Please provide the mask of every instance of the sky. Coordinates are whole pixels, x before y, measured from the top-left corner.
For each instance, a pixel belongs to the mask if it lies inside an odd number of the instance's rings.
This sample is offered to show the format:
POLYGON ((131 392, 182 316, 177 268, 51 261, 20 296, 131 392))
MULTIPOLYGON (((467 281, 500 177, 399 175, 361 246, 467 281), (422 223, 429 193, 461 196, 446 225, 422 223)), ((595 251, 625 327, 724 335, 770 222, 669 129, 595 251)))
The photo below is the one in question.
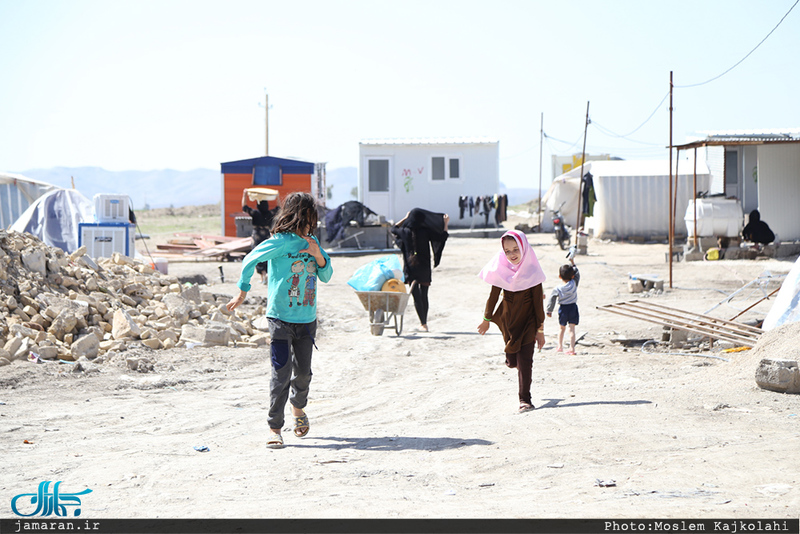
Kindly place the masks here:
POLYGON ((269 155, 327 163, 328 169, 359 166, 359 141, 366 139, 482 137, 500 142, 500 181, 511 187, 546 187, 552 179, 551 156, 581 153, 588 103, 590 122, 586 136, 586 152, 630 159, 667 159, 670 133, 669 90, 673 71, 673 144, 682 144, 709 130, 800 129, 800 67, 800 7, 797 0, 647 0, 297 0, 114 0, 0 0, 0 171, 14 172, 55 167, 101 167, 108 170, 218 169, 221 162, 264 156, 268 114, 269 155))

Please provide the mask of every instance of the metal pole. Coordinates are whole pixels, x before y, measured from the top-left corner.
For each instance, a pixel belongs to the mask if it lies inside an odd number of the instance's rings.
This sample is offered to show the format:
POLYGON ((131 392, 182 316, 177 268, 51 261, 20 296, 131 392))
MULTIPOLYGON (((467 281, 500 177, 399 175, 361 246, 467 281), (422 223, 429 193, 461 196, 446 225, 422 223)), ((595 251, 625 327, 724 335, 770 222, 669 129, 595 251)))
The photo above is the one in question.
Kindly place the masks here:
POLYGON ((542 217, 542 213, 541 200, 542 196, 541 192, 542 184, 542 158, 543 136, 543 112, 541 112, 540 142, 539 174, 538 201, 538 225, 541 232, 542 217))
POLYGON ((268 117, 269 111, 268 94, 266 95, 265 110, 265 156, 269 156, 269 122, 268 117))
POLYGON ((694 159, 693 182, 693 189, 694 221, 694 249, 696 250, 698 245, 697 234, 697 173, 696 169, 697 147, 694 147, 694 159))
POLYGON ((673 72, 670 70, 670 93, 669 116, 669 203, 669 233, 668 242, 669 250, 668 254, 669 258, 669 288, 673 289, 673 280, 672 249, 674 240, 673 229, 672 198, 673 194, 672 183, 672 158, 673 146, 672 142, 673 130, 673 72))
POLYGON ((675 227, 678 223, 677 222, 677 203, 679 180, 679 163, 680 149, 678 148, 676 149, 675 172, 675 184, 673 204, 672 208, 673 210, 673 237, 675 233, 675 227))
POLYGON ((582 195, 583 173, 585 160, 586 144, 586 138, 589 121, 589 101, 587 101, 587 105, 584 134, 581 167, 579 179, 578 204, 577 222, 575 228, 575 246, 578 247, 578 236, 582 213, 582 208, 581 204, 582 200, 582 195))

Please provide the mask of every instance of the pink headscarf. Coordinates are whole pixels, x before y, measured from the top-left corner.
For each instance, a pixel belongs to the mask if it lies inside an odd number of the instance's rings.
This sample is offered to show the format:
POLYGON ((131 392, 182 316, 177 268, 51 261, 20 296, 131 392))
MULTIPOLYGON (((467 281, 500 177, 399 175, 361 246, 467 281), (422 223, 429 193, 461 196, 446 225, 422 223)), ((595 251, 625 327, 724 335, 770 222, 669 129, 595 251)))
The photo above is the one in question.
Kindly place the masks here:
POLYGON ((509 291, 519 291, 530 288, 544 282, 546 277, 533 250, 524 234, 515 230, 508 230, 500 239, 507 237, 513 237, 517 243, 522 256, 521 262, 514 266, 506 257, 504 250, 500 250, 484 267, 478 275, 487 283, 509 291))

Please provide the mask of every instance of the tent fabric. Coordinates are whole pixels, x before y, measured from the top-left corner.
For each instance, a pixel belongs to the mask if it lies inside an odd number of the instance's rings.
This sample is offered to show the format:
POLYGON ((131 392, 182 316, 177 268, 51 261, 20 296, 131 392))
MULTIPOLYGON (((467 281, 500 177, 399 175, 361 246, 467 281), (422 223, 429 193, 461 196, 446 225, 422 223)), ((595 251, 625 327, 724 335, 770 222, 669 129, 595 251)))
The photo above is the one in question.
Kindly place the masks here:
POLYGON ((92 202, 75 189, 56 189, 45 194, 34 201, 10 227, 9 230, 22 233, 26 232, 38 237, 41 241, 50 246, 59 248, 70 254, 78 249, 79 235, 79 223, 94 222, 93 214, 94 206, 92 202))
POLYGON ((763 330, 768 331, 788 323, 800 321, 800 257, 799 257, 786 277, 783 282, 775 300, 762 325, 763 330))
POLYGON ((38 198, 50 191, 58 189, 55 185, 30 179, 18 174, 0 172, 0 228, 7 228, 38 198))
MULTIPOLYGON (((597 200, 594 205, 593 216, 586 219, 586 225, 593 230, 596 237, 613 236, 620 238, 632 236, 666 236, 669 232, 669 160, 613 160, 609 161, 587 161, 583 167, 583 174, 591 173, 597 200)), ((542 230, 552 231, 551 214, 563 204, 560 210, 567 224, 574 227, 578 220, 578 198, 580 187, 581 168, 577 167, 556 178, 541 201, 547 215, 543 218, 542 230)), ((678 169, 676 213, 684 214, 690 199, 694 197, 694 167, 692 162, 681 161, 678 169)), ((708 169, 704 163, 697 161, 697 192, 703 192, 709 190, 711 178, 708 169)), ((676 233, 685 235, 685 227, 675 224, 676 233)))

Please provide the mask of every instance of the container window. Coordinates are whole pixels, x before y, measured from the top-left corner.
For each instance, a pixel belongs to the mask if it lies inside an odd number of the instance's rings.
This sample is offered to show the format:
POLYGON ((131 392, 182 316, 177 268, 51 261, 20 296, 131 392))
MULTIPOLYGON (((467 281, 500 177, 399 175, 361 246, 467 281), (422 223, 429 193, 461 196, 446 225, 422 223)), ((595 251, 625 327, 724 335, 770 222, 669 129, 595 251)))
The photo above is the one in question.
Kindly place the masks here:
POLYGON ((389 192, 389 160, 382 159, 368 160, 368 183, 370 192, 389 192))

